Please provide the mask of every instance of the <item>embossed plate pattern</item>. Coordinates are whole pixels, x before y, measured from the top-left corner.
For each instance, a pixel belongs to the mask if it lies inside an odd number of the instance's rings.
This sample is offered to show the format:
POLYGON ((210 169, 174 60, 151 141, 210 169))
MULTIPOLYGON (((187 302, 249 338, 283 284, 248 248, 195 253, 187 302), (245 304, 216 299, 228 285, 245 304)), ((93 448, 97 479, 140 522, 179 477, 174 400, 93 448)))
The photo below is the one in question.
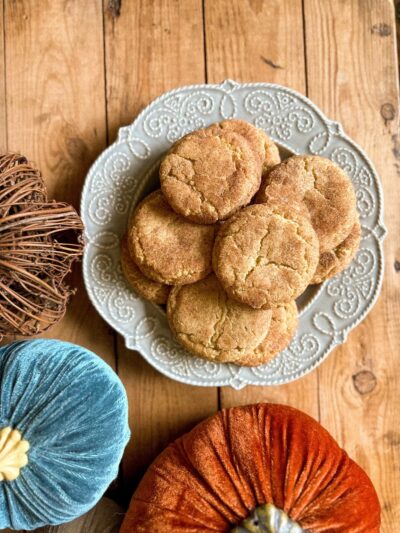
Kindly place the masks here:
POLYGON ((280 86, 263 83, 241 84, 228 80, 218 85, 199 85, 180 88, 163 95, 147 106, 131 125, 120 129, 117 141, 104 151, 89 171, 82 194, 81 210, 86 229, 87 244, 83 262, 85 284, 91 300, 103 319, 123 336, 128 348, 139 351, 148 362, 170 378, 195 385, 210 386, 230 385, 238 390, 246 385, 273 385, 287 383, 304 375, 319 365, 334 347, 344 342, 348 334, 367 314, 379 294, 383 275, 383 254, 382 245, 386 232, 383 220, 383 199, 379 179, 370 161, 360 147, 347 137, 338 123, 328 120, 312 102, 295 91, 280 86), (132 208, 144 194, 156 187, 155 170, 162 154, 178 139, 186 133, 220 120, 234 117, 244 119, 263 129, 284 149, 292 153, 318 154, 330 158, 345 170, 354 184, 362 227, 361 246, 352 264, 340 275, 303 297, 298 331, 288 348, 268 364, 254 368, 243 368, 230 364, 215 364, 189 355, 176 343, 167 324, 164 310, 141 299, 127 286, 120 268, 119 245, 132 208))

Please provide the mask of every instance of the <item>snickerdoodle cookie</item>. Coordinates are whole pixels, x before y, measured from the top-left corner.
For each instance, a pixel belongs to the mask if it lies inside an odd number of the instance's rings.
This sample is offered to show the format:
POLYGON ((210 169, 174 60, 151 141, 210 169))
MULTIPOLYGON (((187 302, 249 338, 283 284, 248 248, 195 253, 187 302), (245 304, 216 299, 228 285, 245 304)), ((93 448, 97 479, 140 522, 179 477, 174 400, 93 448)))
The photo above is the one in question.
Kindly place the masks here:
POLYGON ((341 168, 328 159, 317 156, 304 156, 292 156, 269 171, 264 178, 260 189, 256 196, 256 202, 260 203, 267 202, 272 198, 287 197, 291 199, 304 201, 310 213, 312 223, 319 239, 321 253, 331 251, 349 235, 356 216, 356 199, 351 181, 341 168))
POLYGON ((230 299, 216 278, 213 274, 194 284, 174 287, 170 294, 167 305, 167 313, 169 324, 177 339, 187 350, 193 354, 215 362, 229 362, 239 364, 246 364, 248 354, 253 352, 265 338, 269 330, 272 314, 271 310, 257 310, 230 299))
POLYGON ((296 303, 293 301, 282 306, 272 309, 271 324, 268 332, 265 338, 253 352, 246 357, 246 366, 256 366, 265 364, 275 357, 280 352, 286 348, 292 339, 296 331, 298 323, 298 312, 296 303))
POLYGON ((121 268, 126 279, 129 284, 136 293, 144 298, 157 304, 166 304, 171 287, 167 285, 151 280, 144 275, 136 265, 131 256, 128 249, 127 238, 123 237, 121 244, 121 268))
POLYGON ((199 130, 186 136, 175 144, 163 159, 160 166, 160 175, 161 189, 172 208, 178 213, 197 223, 210 224, 227 218, 241 207, 248 204, 260 185, 261 181, 261 164, 257 159, 251 145, 243 136, 233 132, 223 130, 211 135, 205 130, 199 130))
POLYGON ((272 201, 268 204, 257 204, 246 207, 222 225, 217 235, 213 252, 213 265, 215 273, 230 297, 254 308, 274 308, 297 298, 308 286, 318 264, 319 252, 318 239, 308 216, 303 213, 301 207, 272 201))
POLYGON ((183 284, 192 283, 208 275, 211 270, 211 259, 215 230, 214 226, 196 224, 180 216, 171 209, 161 192, 158 190, 147 197, 140 203, 133 215, 128 232, 128 244, 130 253, 140 270, 148 277, 160 283, 171 284, 183 284))
POLYGON ((265 156, 263 164, 262 171, 263 175, 268 172, 271 168, 275 166, 281 162, 279 151, 277 146, 267 134, 262 130, 258 129, 264 142, 265 156))
POLYGON ((319 262, 315 273, 310 283, 313 284, 317 284, 333 277, 345 269, 350 263, 358 250, 361 238, 361 227, 357 216, 357 220, 347 238, 331 251, 325 252, 320 255, 319 262))
POLYGON ((212 125, 205 129, 207 130, 205 131, 214 133, 220 131, 231 131, 241 135, 248 140, 259 162, 262 166, 262 171, 263 173, 280 162, 280 155, 277 147, 264 131, 254 126, 250 123, 246 121, 238 119, 228 119, 212 125))

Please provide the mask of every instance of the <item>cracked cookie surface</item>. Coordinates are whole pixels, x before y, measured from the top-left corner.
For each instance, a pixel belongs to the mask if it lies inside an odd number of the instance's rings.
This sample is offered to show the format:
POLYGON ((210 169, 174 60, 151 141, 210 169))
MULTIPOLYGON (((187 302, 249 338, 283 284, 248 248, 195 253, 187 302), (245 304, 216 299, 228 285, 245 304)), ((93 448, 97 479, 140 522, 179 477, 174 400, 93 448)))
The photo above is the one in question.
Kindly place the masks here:
POLYGON ((343 271, 350 263, 356 254, 360 244, 361 236, 361 226, 357 216, 357 220, 347 238, 331 251, 322 253, 320 256, 318 265, 315 273, 310 283, 313 284, 319 284, 333 277, 343 271))
POLYGON ((243 136, 233 132, 224 130, 211 134, 205 130, 199 130, 184 137, 175 144, 162 160, 159 173, 162 191, 172 208, 178 213, 197 223, 211 224, 227 218, 241 207, 248 204, 260 186, 261 180, 261 164, 257 159, 250 144, 243 136))
POLYGON ((312 223, 319 239, 321 253, 332 250, 349 235, 356 216, 356 199, 352 183, 344 171, 329 159, 317 156, 294 156, 287 159, 269 171, 263 179, 263 182, 256 196, 256 203, 268 202, 272 198, 278 199, 283 196, 291 199, 304 201, 310 213, 312 223))
POLYGON ((254 308, 274 308, 295 299, 306 289, 317 267, 319 255, 319 249, 317 236, 308 217, 304 215, 301 206, 272 202, 268 204, 257 204, 246 207, 222 225, 216 237, 213 253, 213 267, 217 276, 230 297, 254 308))
POLYGON ((264 339, 251 354, 249 353, 246 358, 246 366, 256 366, 266 364, 288 346, 292 339, 296 331, 298 324, 298 312, 296 303, 293 301, 282 306, 272 309, 271 323, 268 333, 264 339))
POLYGON ((171 285, 192 283, 208 275, 211 271, 211 258, 216 226, 196 224, 182 217, 173 211, 160 191, 155 191, 143 200, 136 209, 130 223, 128 234, 128 244, 129 250, 135 262, 144 275, 157 282, 171 285))
POLYGON ((247 356, 263 341, 269 330, 272 314, 271 310, 258 310, 229 299, 215 275, 211 275, 195 284, 174 287, 170 294, 167 305, 167 315, 170 326, 176 338, 190 353, 215 362, 229 362, 241 365, 246 365, 247 356))
POLYGON ((206 132, 215 133, 221 131, 231 131, 241 135, 249 142, 254 152, 259 163, 262 167, 262 172, 265 172, 280 162, 279 150, 275 144, 265 132, 246 121, 238 119, 228 119, 214 124, 206 128, 206 132))
POLYGON ((171 287, 168 285, 154 281, 146 277, 139 269, 129 253, 127 238, 126 236, 122 239, 121 246, 121 254, 120 258, 122 271, 128 283, 137 294, 148 300, 160 305, 166 304, 171 287))

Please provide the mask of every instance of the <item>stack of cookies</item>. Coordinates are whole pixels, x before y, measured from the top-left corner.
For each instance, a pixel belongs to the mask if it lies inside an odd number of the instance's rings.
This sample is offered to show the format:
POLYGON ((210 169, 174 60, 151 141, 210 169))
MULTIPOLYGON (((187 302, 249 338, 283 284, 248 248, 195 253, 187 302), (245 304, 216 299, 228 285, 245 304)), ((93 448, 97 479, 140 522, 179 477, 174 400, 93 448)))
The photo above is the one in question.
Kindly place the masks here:
POLYGON ((321 283, 339 273, 350 263, 359 246, 361 230, 356 209, 356 200, 352 184, 344 171, 327 159, 315 156, 293 156, 281 163, 278 148, 263 131, 244 121, 227 120, 189 134, 176 142, 162 160, 160 167, 161 188, 147 196, 137 207, 129 223, 128 231, 122 242, 121 257, 122 268, 128 282, 139 295, 158 304, 166 304, 169 324, 178 341, 192 354, 217 362, 228 362, 246 366, 265 364, 288 345, 297 328, 297 309, 295 301, 310 284, 321 283))

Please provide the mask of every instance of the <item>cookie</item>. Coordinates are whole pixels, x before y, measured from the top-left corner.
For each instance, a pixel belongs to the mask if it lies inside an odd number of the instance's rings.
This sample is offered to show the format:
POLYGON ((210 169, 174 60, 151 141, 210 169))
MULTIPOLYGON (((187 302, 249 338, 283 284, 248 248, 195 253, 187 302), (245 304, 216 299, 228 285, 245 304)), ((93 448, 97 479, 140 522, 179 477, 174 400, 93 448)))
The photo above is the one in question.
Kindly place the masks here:
POLYGON ((127 240, 126 236, 122 239, 121 246, 121 265, 122 271, 128 283, 135 292, 140 296, 157 304, 166 304, 171 287, 167 285, 154 281, 146 277, 135 264, 129 252, 127 240))
POLYGON ((192 283, 205 277, 211 272, 211 258, 215 232, 215 226, 196 224, 180 216, 171 209, 161 192, 158 190, 147 197, 139 204, 131 220, 128 236, 128 242, 129 250, 135 262, 144 275, 157 282, 171 285, 192 283))
POLYGON ((262 130, 258 129, 263 140, 265 154, 262 169, 262 174, 265 175, 271 168, 275 166, 281 162, 279 151, 277 146, 267 134, 262 130))
POLYGON ((254 308, 272 308, 285 304, 298 297, 307 287, 317 267, 319 256, 318 238, 311 224, 309 217, 304 215, 300 206, 274 202, 267 204, 257 204, 246 207, 222 225, 217 235, 213 252, 213 265, 215 273, 230 297, 254 308))
POLYGON ((356 199, 351 181, 342 169, 328 159, 316 156, 293 156, 270 170, 264 178, 259 191, 256 196, 256 202, 260 203, 267 202, 272 198, 286 197, 290 199, 304 201, 310 213, 312 223, 319 239, 321 253, 332 250, 342 242, 349 234, 354 223, 356 212, 356 199))
POLYGON ((241 207, 248 204, 260 185, 261 181, 261 166, 254 153, 249 143, 243 136, 233 132, 224 130, 212 135, 205 130, 199 130, 188 135, 176 143, 162 160, 160 167, 160 179, 162 192, 173 209, 179 214, 197 223, 210 224, 227 218, 241 207))
POLYGON ((208 132, 214 133, 221 131, 231 131, 239 134, 248 140, 259 163, 262 167, 262 171, 263 173, 280 162, 280 155, 277 147, 264 131, 254 126, 250 123, 246 121, 237 119, 230 119, 212 125, 205 130, 208 132))
POLYGON ((265 338, 260 344, 252 353, 247 355, 246 360, 246 366, 256 366, 266 364, 288 346, 292 339, 296 331, 298 323, 298 312, 296 303, 293 301, 285 305, 272 309, 271 324, 268 332, 265 338))
POLYGON ((361 238, 361 226, 357 216, 357 220, 347 238, 334 249, 328 252, 325 252, 320 255, 319 262, 315 273, 310 283, 313 284, 318 284, 333 277, 344 270, 350 263, 358 250, 361 238))
POLYGON ((245 366, 247 354, 252 353, 267 335, 270 325, 272 312, 268 310, 257 310, 229 299, 215 275, 212 274, 205 279, 190 285, 174 287, 170 294, 167 305, 167 315, 170 326, 177 339, 190 353, 215 362, 229 362, 245 366))

